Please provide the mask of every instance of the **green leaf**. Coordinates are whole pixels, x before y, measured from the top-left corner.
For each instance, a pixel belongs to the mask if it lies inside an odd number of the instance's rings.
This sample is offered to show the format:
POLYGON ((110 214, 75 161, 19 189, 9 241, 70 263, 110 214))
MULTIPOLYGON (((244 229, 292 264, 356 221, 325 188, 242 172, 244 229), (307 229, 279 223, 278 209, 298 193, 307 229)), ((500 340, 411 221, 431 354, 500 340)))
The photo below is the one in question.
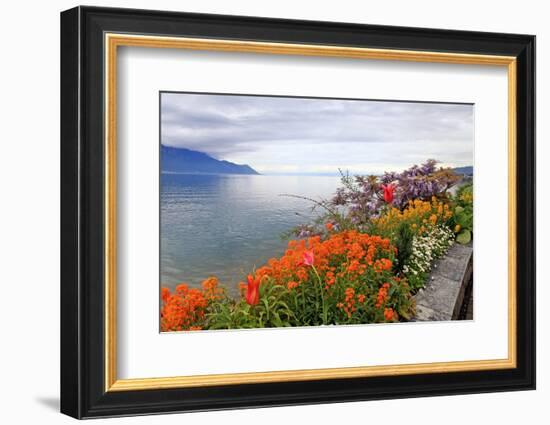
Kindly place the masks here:
POLYGON ((455 214, 457 214, 457 215, 463 212, 464 210, 464 208, 460 206, 456 206, 455 210, 455 214))
POLYGON ((468 230, 462 230, 458 235, 456 239, 458 243, 462 244, 466 244, 470 242, 471 240, 471 232, 468 230))
POLYGON ((410 314, 404 306, 400 306, 400 307, 398 311, 399 315, 407 320, 410 320, 411 318, 410 314))

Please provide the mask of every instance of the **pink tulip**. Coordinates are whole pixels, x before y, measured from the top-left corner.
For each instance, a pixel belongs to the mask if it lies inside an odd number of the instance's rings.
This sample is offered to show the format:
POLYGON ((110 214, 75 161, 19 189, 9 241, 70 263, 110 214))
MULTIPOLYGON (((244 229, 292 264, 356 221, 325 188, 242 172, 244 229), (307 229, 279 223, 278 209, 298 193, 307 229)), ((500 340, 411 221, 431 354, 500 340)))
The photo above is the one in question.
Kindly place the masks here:
POLYGON ((314 255, 313 251, 305 251, 303 255, 303 264, 307 266, 313 266, 314 262, 314 255))

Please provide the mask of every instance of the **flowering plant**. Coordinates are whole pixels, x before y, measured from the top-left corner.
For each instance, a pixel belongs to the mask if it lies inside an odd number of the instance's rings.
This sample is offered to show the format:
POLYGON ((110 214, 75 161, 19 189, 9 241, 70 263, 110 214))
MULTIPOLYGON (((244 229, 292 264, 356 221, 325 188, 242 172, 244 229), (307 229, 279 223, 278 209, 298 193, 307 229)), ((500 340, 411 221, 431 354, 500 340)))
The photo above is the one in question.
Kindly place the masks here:
POLYGON ((369 230, 373 233, 382 235, 393 240, 400 225, 404 223, 408 226, 414 234, 424 234, 432 227, 439 224, 448 224, 453 216, 449 203, 438 199, 434 196, 429 201, 419 200, 413 200, 409 201, 403 210, 394 207, 385 211, 380 217, 373 217, 370 222, 369 230))
POLYGON ((272 258, 247 276, 246 282, 240 282, 241 298, 237 299, 228 298, 215 277, 203 282, 202 289, 191 289, 185 284, 178 285, 173 294, 166 288, 162 288, 161 330, 225 329, 373 323, 409 320, 415 311, 413 294, 424 286, 433 261, 444 255, 453 242, 456 234, 458 242, 470 241, 472 231, 473 201, 471 185, 462 186, 453 197, 446 192, 459 178, 450 169, 436 168, 436 161, 429 160, 420 166, 414 166, 400 173, 385 173, 382 177, 342 175, 342 186, 331 201, 318 201, 306 198, 325 211, 316 221, 292 230, 301 239, 289 240, 286 252, 279 258, 272 258))
POLYGON ((177 285, 173 293, 166 287, 161 288, 161 304, 160 321, 161 331, 201 330, 204 326, 208 307, 214 302, 225 298, 225 294, 224 289, 218 286, 218 278, 211 277, 202 282, 202 290, 197 288, 189 288, 188 284, 184 283, 177 285))
POLYGON ((428 275, 433 261, 443 256, 454 242, 454 234, 447 226, 443 225, 432 226, 426 233, 414 235, 412 242, 412 250, 411 254, 407 259, 403 267, 403 272, 412 288, 416 290, 424 287, 428 275))
POLYGON ((460 187, 457 191, 453 199, 455 205, 454 208, 452 227, 457 236, 456 237, 457 243, 466 244, 470 242, 473 236, 473 184, 468 184, 460 187))
POLYGON ((247 296, 232 305, 218 305, 209 317, 209 328, 289 326, 299 326, 397 321, 400 315, 409 319, 414 309, 407 280, 397 278, 392 271, 395 249, 387 239, 353 231, 345 231, 333 234, 324 240, 317 236, 304 240, 290 240, 286 253, 280 258, 273 258, 265 265, 257 269, 254 276, 241 285, 244 294, 248 294, 250 282, 259 282, 259 303, 250 303, 247 296))
POLYGON ((348 213, 353 222, 357 224, 367 223, 370 218, 378 216, 386 204, 402 209, 406 207, 411 200, 429 200, 433 197, 446 197, 446 191, 459 181, 460 177, 450 168, 436 167, 437 161, 431 159, 420 165, 415 165, 400 173, 388 172, 379 177, 375 176, 356 176, 342 175, 342 186, 337 191, 330 203, 334 206, 344 206, 348 208, 348 213))

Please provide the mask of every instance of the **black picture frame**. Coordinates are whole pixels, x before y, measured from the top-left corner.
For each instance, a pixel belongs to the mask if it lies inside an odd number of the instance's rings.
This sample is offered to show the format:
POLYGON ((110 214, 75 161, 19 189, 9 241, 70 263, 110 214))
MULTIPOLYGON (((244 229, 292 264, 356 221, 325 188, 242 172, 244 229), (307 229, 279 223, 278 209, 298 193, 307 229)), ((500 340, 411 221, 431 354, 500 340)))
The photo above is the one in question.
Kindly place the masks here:
POLYGON ((474 32, 246 17, 90 7, 77 7, 61 13, 61 412, 76 418, 82 418, 304 404, 535 389, 535 36, 527 35, 474 32), (106 32, 129 33, 288 43, 513 56, 517 58, 517 366, 512 369, 288 382, 111 392, 105 391, 104 288, 104 205, 105 171, 103 138, 104 134, 104 36, 106 32))

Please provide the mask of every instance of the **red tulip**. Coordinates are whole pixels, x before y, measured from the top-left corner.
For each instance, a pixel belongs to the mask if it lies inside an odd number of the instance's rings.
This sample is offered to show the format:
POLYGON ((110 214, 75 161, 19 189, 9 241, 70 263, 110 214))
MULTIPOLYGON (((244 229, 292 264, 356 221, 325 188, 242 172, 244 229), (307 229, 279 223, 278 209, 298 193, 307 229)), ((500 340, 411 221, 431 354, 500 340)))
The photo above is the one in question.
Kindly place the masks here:
POLYGON ((303 255, 303 264, 307 266, 313 266, 314 262, 314 255, 313 251, 305 251, 303 255))
POLYGON ((382 188, 384 193, 384 201, 389 204, 393 202, 394 196, 395 187, 392 183, 387 185, 381 185, 382 188))
POLYGON ((246 297, 246 302, 250 305, 257 305, 259 301, 259 287, 261 279, 260 277, 253 278, 251 275, 248 275, 247 278, 248 283, 246 297))

